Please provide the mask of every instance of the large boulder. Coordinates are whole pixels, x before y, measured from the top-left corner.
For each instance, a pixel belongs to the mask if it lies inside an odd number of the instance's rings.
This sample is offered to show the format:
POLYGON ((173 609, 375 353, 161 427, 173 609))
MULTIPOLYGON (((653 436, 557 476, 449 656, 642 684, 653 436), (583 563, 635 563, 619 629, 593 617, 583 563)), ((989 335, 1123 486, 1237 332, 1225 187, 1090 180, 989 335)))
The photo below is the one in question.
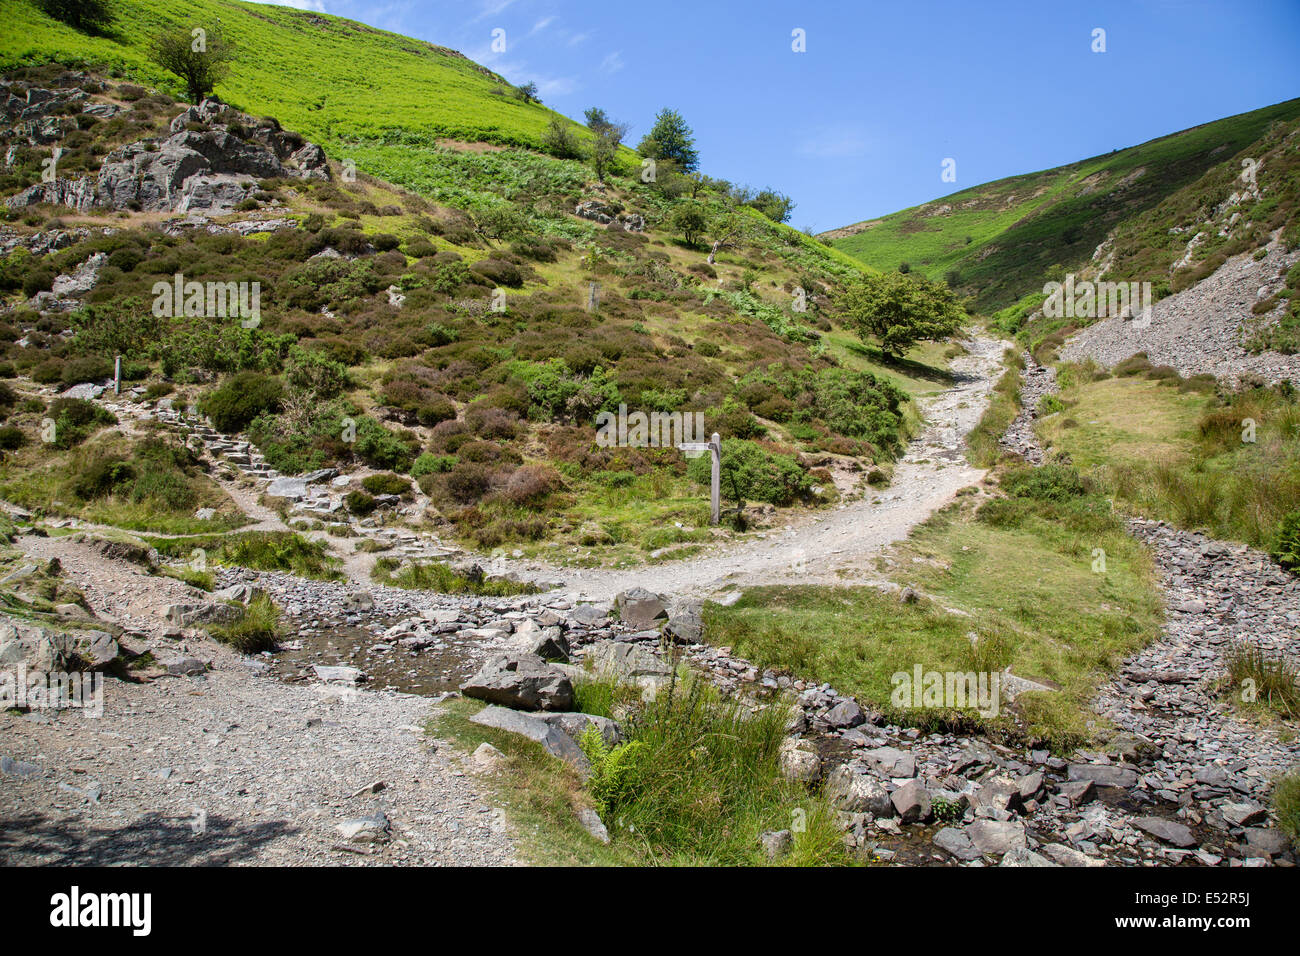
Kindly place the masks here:
POLYGON ((1027 839, 1024 825, 1018 821, 1000 821, 984 819, 977 819, 966 828, 966 833, 975 849, 984 855, 1003 855, 1014 850, 1027 848, 1027 839))
POLYGON ((851 813, 866 812, 878 817, 892 817, 896 811, 888 792, 880 782, 869 775, 860 772, 849 764, 843 764, 831 773, 826 783, 825 793, 837 808, 851 813))
POLYGON ((1153 836, 1162 841, 1181 848, 1188 848, 1196 846, 1197 842, 1191 830, 1186 826, 1171 820, 1157 817, 1138 817, 1131 821, 1133 826, 1153 836))
POLYGON ((14 620, 0 619, 0 667, 9 668, 25 665, 29 671, 44 673, 90 670, 102 670, 113 664, 121 654, 120 646, 112 634, 99 630, 71 631, 58 631, 14 620))
POLYGON ((608 618, 608 613, 603 607, 590 604, 578 604, 568 612, 568 619, 575 624, 582 627, 596 627, 604 624, 608 618))
POLYGON ((636 685, 642 689, 644 699, 651 699, 672 677, 672 668, 648 648, 637 644, 617 641, 602 641, 590 647, 586 658, 592 662, 592 672, 600 679, 636 685))
POLYGON ((902 823, 922 822, 928 819, 931 813, 932 803, 930 794, 920 781, 913 779, 893 792, 890 799, 902 823))
POLYGON ((1138 775, 1135 770, 1109 764, 1073 763, 1068 766, 1067 775, 1070 782, 1090 782, 1097 786, 1107 786, 1128 789, 1137 785, 1138 775))
POLYGON ((617 594, 614 604, 624 623, 637 630, 641 630, 653 627, 659 620, 668 618, 667 602, 664 596, 656 594, 642 587, 635 587, 617 594))
POLYGON ((59 203, 87 213, 92 207, 185 212, 206 210, 219 213, 229 211, 256 191, 259 179, 287 177, 329 179, 327 158, 321 148, 275 126, 261 123, 211 98, 188 108, 172 121, 168 138, 142 140, 119 147, 106 156, 95 181, 86 178, 38 184, 5 201, 13 208, 41 202, 59 203))
POLYGON ((220 625, 234 623, 241 619, 244 613, 243 609, 234 605, 216 602, 202 602, 187 604, 174 604, 166 606, 163 616, 172 624, 179 627, 198 625, 220 625))
POLYGON ((292 500, 302 500, 308 496, 307 482, 302 478, 285 476, 281 476, 270 482, 265 492, 268 497, 280 497, 292 500))
POLYGON ((821 757, 811 742, 796 738, 786 738, 782 743, 779 754, 779 761, 782 774, 787 780, 812 785, 820 778, 822 770, 821 757))
POLYGON ((538 714, 537 718, 558 729, 576 741, 580 739, 589 729, 593 729, 600 734, 606 746, 616 746, 622 740, 622 732, 618 723, 610 718, 578 712, 552 712, 538 714))
POLYGON ((571 649, 562 628, 558 626, 538 627, 534 622, 528 621, 533 626, 518 629, 510 639, 509 644, 512 649, 539 657, 546 661, 568 663, 570 659, 571 649))
POLYGON ((460 689, 468 697, 512 708, 531 711, 569 711, 573 709, 575 700, 572 682, 565 674, 536 655, 512 652, 494 655, 460 689))
POLYGON ((688 602, 674 610, 668 619, 665 631, 674 641, 684 644, 697 644, 701 642, 703 633, 702 606, 697 602, 688 602))

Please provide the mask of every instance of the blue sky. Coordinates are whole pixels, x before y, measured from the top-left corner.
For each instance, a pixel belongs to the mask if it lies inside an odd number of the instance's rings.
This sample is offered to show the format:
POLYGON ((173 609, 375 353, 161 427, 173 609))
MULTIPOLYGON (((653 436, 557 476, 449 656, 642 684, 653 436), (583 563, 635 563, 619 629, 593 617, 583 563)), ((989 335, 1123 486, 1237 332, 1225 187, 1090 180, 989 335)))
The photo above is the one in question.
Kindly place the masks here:
POLYGON ((820 231, 880 215, 993 179, 1067 163, 1300 95, 1300 0, 1129 0, 1083 3, 1054 0, 1014 2, 779 2, 724 0, 633 2, 562 2, 558 0, 295 0, 288 5, 321 10, 457 49, 517 83, 535 81, 546 104, 576 119, 592 104, 633 125, 629 140, 634 146, 662 105, 678 109, 694 128, 705 173, 787 193, 797 202, 791 224, 820 231), (940 180, 944 159, 955 159, 956 183, 940 180), (806 53, 792 51, 794 29, 805 31, 806 53), (505 30, 505 52, 492 50, 494 29, 505 30), (1105 52, 1092 52, 1096 28, 1105 30, 1105 52))

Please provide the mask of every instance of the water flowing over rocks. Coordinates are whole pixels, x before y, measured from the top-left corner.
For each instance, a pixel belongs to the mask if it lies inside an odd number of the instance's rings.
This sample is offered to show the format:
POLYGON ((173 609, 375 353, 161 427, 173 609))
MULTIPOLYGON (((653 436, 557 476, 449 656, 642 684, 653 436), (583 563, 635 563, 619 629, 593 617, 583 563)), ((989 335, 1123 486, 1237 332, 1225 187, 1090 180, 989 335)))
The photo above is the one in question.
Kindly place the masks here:
POLYGON ((1055 368, 1041 366, 1029 352, 1022 355, 1024 366, 1021 375, 1021 409, 999 442, 1002 448, 1019 456, 1029 463, 1038 465, 1043 463, 1043 452, 1034 433, 1034 426, 1038 418, 1038 406, 1044 396, 1057 389, 1055 368))

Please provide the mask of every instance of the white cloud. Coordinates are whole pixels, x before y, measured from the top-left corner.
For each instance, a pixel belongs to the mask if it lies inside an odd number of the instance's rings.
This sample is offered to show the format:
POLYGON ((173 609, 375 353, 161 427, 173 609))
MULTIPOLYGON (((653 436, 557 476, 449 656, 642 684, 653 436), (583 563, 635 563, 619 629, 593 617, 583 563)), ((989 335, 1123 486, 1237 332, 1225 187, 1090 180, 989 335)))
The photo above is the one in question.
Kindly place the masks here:
POLYGON ((612 51, 603 58, 600 67, 601 72, 612 74, 617 72, 624 68, 624 64, 620 51, 612 51))
POLYGON ((514 4, 515 0, 482 0, 479 4, 480 10, 479 14, 475 17, 473 22, 489 17, 498 15, 514 4))
POLYGON ((539 77, 534 80, 537 84, 539 93, 543 96, 566 96, 576 92, 579 87, 578 83, 572 77, 539 77))

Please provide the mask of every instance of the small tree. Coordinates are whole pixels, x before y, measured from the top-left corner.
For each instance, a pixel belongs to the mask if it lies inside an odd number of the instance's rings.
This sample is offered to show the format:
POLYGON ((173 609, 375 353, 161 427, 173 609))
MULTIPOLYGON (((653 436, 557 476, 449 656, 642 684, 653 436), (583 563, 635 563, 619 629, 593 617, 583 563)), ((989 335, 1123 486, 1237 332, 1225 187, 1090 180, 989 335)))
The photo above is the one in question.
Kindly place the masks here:
POLYGON ((576 159, 582 157, 582 147, 579 138, 573 131, 568 122, 559 118, 552 118, 542 138, 544 147, 553 155, 562 159, 576 159))
POLYGON ((196 105, 226 77, 235 48, 224 36, 219 27, 209 30, 201 27, 191 30, 181 26, 166 29, 156 36, 150 46, 151 57, 159 66, 177 76, 185 83, 190 101, 196 105))
POLYGON ((718 251, 734 246, 743 233, 744 222, 741 216, 734 213, 727 213, 717 218, 711 226, 711 234, 713 238, 711 248, 707 261, 709 265, 715 265, 718 251))
POLYGON ((638 146, 638 151, 641 155, 660 160, 672 160, 685 172, 694 172, 699 164, 699 156, 695 148, 693 132, 678 112, 665 107, 657 114, 655 124, 638 146))
POLYGON ((669 224, 672 229, 681 233, 685 242, 689 246, 694 246, 700 236, 708 226, 708 219, 702 205, 695 201, 691 200, 678 203, 669 217, 669 224))
POLYGON ((754 208, 773 221, 784 223, 789 220, 795 205, 793 201, 787 196, 770 189, 763 189, 745 204, 754 208))
POLYGON ((850 287, 842 303, 848 324, 865 340, 870 336, 877 338, 886 354, 899 357, 917 341, 940 341, 952 335, 964 322, 966 315, 957 297, 950 289, 921 277, 891 272, 865 278, 850 287))
POLYGON ((535 82, 531 81, 522 85, 517 88, 517 93, 522 100, 526 103, 540 103, 540 97, 538 88, 535 82))
POLYGON ((592 160, 598 178, 604 183, 607 171, 617 171, 619 167, 618 155, 624 138, 629 128, 627 124, 613 123, 595 134, 592 147, 592 160))
POLYGON ((599 134, 610 126, 614 125, 607 115, 604 110, 598 107, 592 107, 583 112, 587 127, 594 133, 599 134))
POLYGON ((105 0, 39 0, 38 5, 42 11, 52 18, 64 23, 80 31, 88 33, 103 33, 112 21, 112 15, 105 0))

